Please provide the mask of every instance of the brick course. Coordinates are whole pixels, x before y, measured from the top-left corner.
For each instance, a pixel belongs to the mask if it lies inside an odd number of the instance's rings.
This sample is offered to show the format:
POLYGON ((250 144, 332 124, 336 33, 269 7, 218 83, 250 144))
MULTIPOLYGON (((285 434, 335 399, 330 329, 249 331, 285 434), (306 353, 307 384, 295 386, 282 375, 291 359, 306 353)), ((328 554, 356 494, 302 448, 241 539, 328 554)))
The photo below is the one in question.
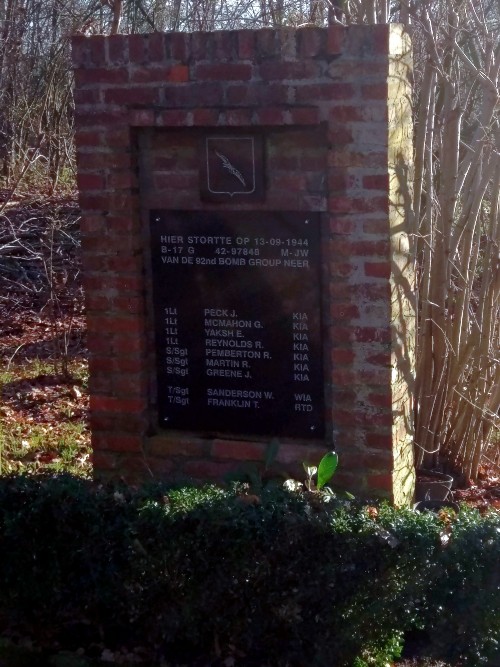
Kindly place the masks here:
POLYGON ((323 442, 283 440, 278 456, 280 467, 296 474, 303 459, 316 460, 334 444, 340 455, 339 482, 358 495, 389 495, 402 504, 411 498, 413 478, 411 406, 413 351, 413 319, 411 257, 403 252, 406 220, 401 217, 396 165, 411 163, 411 128, 407 104, 410 78, 409 45, 401 27, 392 25, 271 30, 73 37, 78 165, 91 373, 91 419, 96 473, 133 479, 150 475, 218 478, 245 460, 263 460, 266 440, 239 441, 157 432, 154 416, 154 349, 149 318, 148 254, 144 228, 149 208, 240 210, 244 209, 314 211, 322 212, 324 334, 327 408, 325 416, 327 436, 323 442), (206 128, 260 130, 265 135, 267 170, 266 196, 260 203, 201 203, 198 188, 198 144, 206 128))

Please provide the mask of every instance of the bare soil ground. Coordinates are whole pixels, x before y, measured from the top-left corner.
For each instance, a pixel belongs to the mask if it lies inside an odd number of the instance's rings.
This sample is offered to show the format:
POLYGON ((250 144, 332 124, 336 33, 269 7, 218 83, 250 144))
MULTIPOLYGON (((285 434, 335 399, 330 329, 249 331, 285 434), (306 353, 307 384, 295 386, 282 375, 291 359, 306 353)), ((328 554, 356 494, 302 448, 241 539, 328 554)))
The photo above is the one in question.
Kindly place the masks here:
POLYGON ((54 334, 52 324, 37 313, 25 311, 21 313, 11 313, 7 323, 0 327, 0 436, 0 472, 4 474, 12 472, 38 472, 43 469, 55 472, 65 470, 84 475, 90 474, 90 436, 88 425, 87 367, 85 343, 85 321, 83 315, 73 319, 71 326, 71 339, 63 372, 58 350, 54 348, 54 334))

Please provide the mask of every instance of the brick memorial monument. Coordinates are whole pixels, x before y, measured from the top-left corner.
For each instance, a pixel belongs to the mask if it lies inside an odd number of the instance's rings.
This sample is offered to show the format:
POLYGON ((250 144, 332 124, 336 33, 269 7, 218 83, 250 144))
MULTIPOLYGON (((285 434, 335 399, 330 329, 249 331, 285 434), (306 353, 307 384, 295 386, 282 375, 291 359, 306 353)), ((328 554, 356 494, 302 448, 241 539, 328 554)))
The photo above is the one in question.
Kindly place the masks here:
POLYGON ((128 478, 220 478, 246 461, 262 462, 271 439, 279 443, 276 466, 300 478, 302 460, 315 461, 334 446, 341 460, 334 482, 360 496, 385 495, 404 505, 413 494, 412 408, 414 335, 413 273, 408 230, 408 193, 411 170, 410 41, 399 25, 313 27, 212 32, 74 37, 75 101, 84 278, 87 308, 92 440, 95 474, 128 478))

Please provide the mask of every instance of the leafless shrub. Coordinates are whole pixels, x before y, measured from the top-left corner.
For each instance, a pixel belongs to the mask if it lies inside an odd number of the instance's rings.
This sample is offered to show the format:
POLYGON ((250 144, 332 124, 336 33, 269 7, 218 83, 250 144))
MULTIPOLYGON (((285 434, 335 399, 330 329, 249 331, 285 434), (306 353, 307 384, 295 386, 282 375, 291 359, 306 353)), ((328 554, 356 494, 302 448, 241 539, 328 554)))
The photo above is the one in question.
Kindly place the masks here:
POLYGON ((52 357, 58 374, 68 374, 69 350, 73 332, 74 318, 82 313, 83 297, 80 276, 79 245, 79 220, 78 209, 73 201, 57 200, 53 198, 42 202, 23 203, 10 206, 0 217, 0 309, 3 321, 8 322, 9 316, 22 310, 37 313, 50 324, 52 347, 52 357))

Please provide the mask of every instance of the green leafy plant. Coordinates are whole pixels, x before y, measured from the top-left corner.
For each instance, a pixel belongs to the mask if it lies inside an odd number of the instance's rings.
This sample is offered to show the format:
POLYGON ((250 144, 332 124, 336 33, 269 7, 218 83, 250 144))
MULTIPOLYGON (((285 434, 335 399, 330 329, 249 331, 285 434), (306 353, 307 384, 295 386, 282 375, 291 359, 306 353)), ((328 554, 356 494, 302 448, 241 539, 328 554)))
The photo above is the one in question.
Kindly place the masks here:
POLYGON ((306 473, 307 477, 305 484, 308 491, 312 491, 316 490, 320 491, 324 489, 334 474, 338 466, 339 456, 334 450, 324 455, 317 467, 307 462, 303 462, 303 467, 306 473), (316 482, 313 480, 316 475, 316 482))

